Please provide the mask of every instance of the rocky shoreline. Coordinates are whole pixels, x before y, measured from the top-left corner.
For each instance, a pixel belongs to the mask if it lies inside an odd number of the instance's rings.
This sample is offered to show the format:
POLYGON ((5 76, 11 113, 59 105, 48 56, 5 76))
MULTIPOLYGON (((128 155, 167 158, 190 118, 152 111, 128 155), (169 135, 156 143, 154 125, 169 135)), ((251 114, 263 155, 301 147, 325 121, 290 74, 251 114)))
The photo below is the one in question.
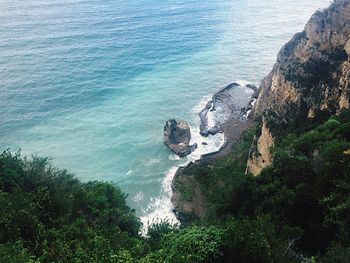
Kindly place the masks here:
POLYGON ((252 108, 254 103, 258 96, 258 88, 253 85, 249 84, 244 86, 249 89, 253 92, 250 99, 248 103, 242 99, 238 98, 237 89, 244 87, 237 83, 232 83, 221 89, 213 95, 211 100, 207 103, 205 107, 199 114, 201 122, 200 127, 200 134, 205 137, 207 137, 210 135, 214 135, 219 132, 225 132, 225 128, 230 121, 231 120, 239 120, 244 121, 247 119, 246 116, 252 108))
POLYGON ((187 222, 193 218, 194 214, 201 215, 205 215, 205 206, 202 200, 194 200, 183 202, 180 192, 175 183, 178 177, 186 176, 187 172, 195 166, 210 163, 225 156, 232 151, 233 147, 239 139, 242 132, 253 125, 254 123, 248 116, 250 111, 254 104, 259 90, 255 86, 248 84, 243 86, 237 83, 232 83, 215 93, 210 101, 206 105, 199 115, 201 121, 200 132, 203 137, 214 135, 217 133, 224 133, 225 142, 217 151, 208 153, 203 155, 197 160, 177 169, 172 182, 172 189, 173 193, 171 200, 174 207, 173 211, 180 222, 183 223, 187 222), (242 96, 250 90, 249 96, 242 96))

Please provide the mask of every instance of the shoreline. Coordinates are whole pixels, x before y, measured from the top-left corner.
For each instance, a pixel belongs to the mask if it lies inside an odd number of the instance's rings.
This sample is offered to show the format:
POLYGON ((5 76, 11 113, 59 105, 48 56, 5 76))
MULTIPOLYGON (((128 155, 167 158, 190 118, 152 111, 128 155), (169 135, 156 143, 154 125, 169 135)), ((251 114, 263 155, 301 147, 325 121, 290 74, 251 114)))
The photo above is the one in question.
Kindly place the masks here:
MULTIPOLYGON (((173 212, 180 223, 184 223, 192 219, 194 215, 195 206, 199 206, 199 210, 195 213, 204 215, 205 211, 205 207, 201 204, 197 205, 202 201, 191 200, 193 204, 186 202, 180 206, 181 192, 176 189, 175 182, 177 178, 184 175, 187 171, 196 166, 204 164, 209 164, 228 155, 232 150, 240 138, 243 131, 253 126, 256 122, 249 118, 249 112, 254 104, 257 91, 256 87, 248 84, 246 87, 250 88, 253 92, 248 103, 237 112, 230 112, 230 116, 219 132, 224 134, 224 144, 216 151, 201 155, 201 157, 194 161, 190 161, 187 165, 178 167, 173 177, 171 184, 172 193, 171 200, 173 207, 173 212)), ((232 83, 214 93, 213 97, 217 96, 221 92, 235 86, 236 83, 232 83)), ((212 104, 212 101, 209 101, 205 109, 202 110, 199 114, 201 121, 201 126, 203 123, 203 117, 202 115, 203 111, 207 110, 208 104, 212 104)))

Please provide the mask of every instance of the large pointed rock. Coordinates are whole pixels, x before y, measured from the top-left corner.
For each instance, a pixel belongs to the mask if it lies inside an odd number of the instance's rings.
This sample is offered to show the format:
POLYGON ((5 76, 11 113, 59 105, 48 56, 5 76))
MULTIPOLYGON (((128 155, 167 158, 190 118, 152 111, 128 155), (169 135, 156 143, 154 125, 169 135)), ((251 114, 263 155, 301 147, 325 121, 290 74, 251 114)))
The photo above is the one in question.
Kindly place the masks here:
POLYGON ((189 125, 184 120, 178 120, 172 119, 167 121, 164 127, 164 144, 168 146, 173 152, 181 157, 184 157, 188 155, 192 152, 197 148, 197 144, 189 145, 191 137, 191 133, 189 125))

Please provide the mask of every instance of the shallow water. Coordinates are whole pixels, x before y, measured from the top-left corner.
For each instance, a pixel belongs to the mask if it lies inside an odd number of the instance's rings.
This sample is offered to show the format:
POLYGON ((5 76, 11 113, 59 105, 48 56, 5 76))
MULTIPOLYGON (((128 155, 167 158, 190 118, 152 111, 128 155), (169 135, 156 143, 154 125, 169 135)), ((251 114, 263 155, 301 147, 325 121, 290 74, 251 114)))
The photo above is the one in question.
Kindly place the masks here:
MULTIPOLYGON (((295 33, 302 30, 310 15, 317 9, 329 5, 329 0, 280 0, 192 1, 176 0, 172 1, 138 0, 134 1, 118 0, 26 0, 0 0, 0 148, 22 149, 23 154, 38 154, 42 156, 53 156, 53 164, 72 170, 81 180, 102 180, 116 182, 129 196, 129 202, 145 221, 172 215, 169 197, 171 193, 170 183, 177 166, 189 160, 177 160, 162 143, 162 128, 167 118, 182 118, 189 122, 194 131, 198 131, 198 113, 213 93, 230 82, 243 80, 258 84, 272 67, 279 49, 295 33)), ((188 159, 198 158, 200 153, 212 150, 220 146, 223 138, 218 134, 205 149, 204 145, 188 159)), ((196 133, 196 141, 201 139, 196 133)))

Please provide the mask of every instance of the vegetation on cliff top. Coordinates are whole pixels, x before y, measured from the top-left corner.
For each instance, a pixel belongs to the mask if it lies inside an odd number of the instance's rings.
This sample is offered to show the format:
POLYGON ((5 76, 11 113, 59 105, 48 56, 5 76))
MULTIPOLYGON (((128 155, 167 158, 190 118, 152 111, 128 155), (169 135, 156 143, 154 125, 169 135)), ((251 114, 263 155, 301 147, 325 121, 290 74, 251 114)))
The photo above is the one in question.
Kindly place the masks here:
POLYGON ((126 195, 113 183, 97 182, 81 183, 66 171, 51 167, 48 159, 35 157, 29 160, 18 153, 4 152, 0 155, 0 262, 212 262, 350 262, 350 109, 326 121, 312 130, 287 135, 275 148, 273 165, 263 171, 259 178, 244 174, 244 165, 238 160, 245 159, 252 131, 245 133, 242 141, 231 155, 207 167, 201 167, 193 171, 199 179, 201 186, 207 191, 206 198, 211 208, 206 218, 184 226, 171 226, 166 222, 152 225, 147 238, 139 236, 140 223, 133 211, 125 203, 126 195))
MULTIPOLYGON (((251 250, 245 256, 238 253, 244 251, 254 243, 246 236, 242 239, 238 250, 232 248, 224 253, 227 258, 233 250, 239 256, 237 262, 255 262, 298 262, 307 260, 314 256, 317 261, 326 262, 335 262, 334 256, 337 255, 336 262, 350 262, 350 126, 350 110, 346 110, 338 116, 333 116, 325 121, 318 121, 318 125, 311 124, 301 129, 286 131, 273 150, 274 156, 274 162, 257 177, 244 174, 245 169, 241 165, 246 158, 252 131, 246 132, 236 150, 227 157, 214 163, 199 166, 192 169, 188 172, 200 186, 206 198, 207 204, 210 208, 205 218, 201 222, 211 222, 223 227, 224 222, 244 222, 251 227, 255 225, 257 233, 251 230, 254 236, 260 236, 259 241, 254 245, 254 249, 261 247, 258 258, 252 258, 253 254, 251 250), (263 251, 268 251, 268 257, 263 258, 263 251), (264 241, 267 246, 263 247, 264 241)), ((236 237, 243 233, 238 228, 234 232, 236 237)), ((231 239, 229 244, 236 244, 231 239)), ((228 262, 236 262, 230 258, 228 262)))

